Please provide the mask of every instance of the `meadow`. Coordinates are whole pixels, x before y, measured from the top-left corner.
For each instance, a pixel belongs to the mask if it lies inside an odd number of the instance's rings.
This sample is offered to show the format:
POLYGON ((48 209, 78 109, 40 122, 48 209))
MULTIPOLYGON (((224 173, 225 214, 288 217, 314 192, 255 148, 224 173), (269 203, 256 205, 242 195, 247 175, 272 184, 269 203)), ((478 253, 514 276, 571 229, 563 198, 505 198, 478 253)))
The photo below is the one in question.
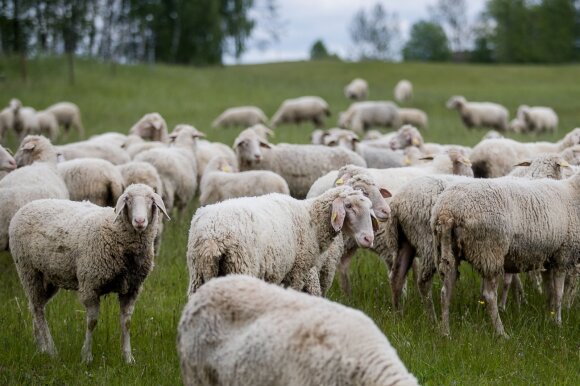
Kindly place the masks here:
MULTIPOLYGON (((231 145, 239 130, 213 130, 210 122, 226 107, 248 104, 260 106, 270 117, 284 98, 317 94, 329 102, 333 114, 326 126, 331 127, 349 103, 342 94, 343 86, 355 77, 363 77, 370 83, 370 99, 392 99, 392 88, 399 79, 406 78, 414 82, 415 96, 411 104, 429 113, 430 126, 422 133, 427 141, 475 145, 486 132, 463 128, 456 112, 445 109, 445 103, 451 95, 459 94, 473 100, 492 100, 504 104, 513 115, 519 104, 553 106, 560 116, 559 133, 533 137, 511 136, 521 140, 556 140, 580 123, 580 66, 490 66, 443 64, 308 62, 205 68, 180 67, 156 65, 125 66, 77 60, 75 85, 68 85, 65 60, 47 58, 29 61, 29 81, 23 82, 19 77, 17 59, 0 59, 0 106, 6 105, 12 97, 18 97, 23 103, 41 109, 60 100, 72 101, 80 105, 88 135, 111 131, 126 132, 144 113, 156 111, 163 115, 171 128, 178 123, 189 123, 206 133, 209 139, 231 145)), ((425 385, 580 385, 580 301, 570 310, 564 310, 562 327, 558 328, 551 319, 544 297, 536 293, 529 282, 524 282, 529 303, 519 306, 511 298, 502 317, 510 340, 495 338, 485 307, 479 303, 479 278, 467 264, 462 265, 451 308, 451 338, 443 338, 424 313, 415 285, 410 280, 404 314, 393 313, 386 267, 373 253, 359 250, 351 267, 352 297, 343 295, 336 282, 330 292, 329 299, 361 310, 370 316, 385 333, 410 371, 425 385)), ((36 351, 27 303, 9 252, 0 254, 0 384, 51 384, 172 385, 180 383, 179 365, 175 347, 176 327, 186 299, 187 273, 185 257, 189 223, 198 203, 192 202, 187 216, 174 218, 166 225, 161 249, 155 268, 146 281, 133 317, 131 335, 136 365, 126 366, 121 359, 118 305, 116 296, 108 296, 103 300, 93 345, 94 362, 90 365, 81 364, 80 351, 85 331, 85 313, 74 292, 61 291, 47 306, 48 322, 60 355, 53 359, 36 351)), ((278 127, 274 142, 308 143, 312 125, 278 127)), ((435 279, 434 297, 438 310, 440 282, 435 279)), ((7 145, 16 151, 16 139, 10 135, 7 145)), ((77 140, 76 135, 70 135, 68 141, 77 140)))

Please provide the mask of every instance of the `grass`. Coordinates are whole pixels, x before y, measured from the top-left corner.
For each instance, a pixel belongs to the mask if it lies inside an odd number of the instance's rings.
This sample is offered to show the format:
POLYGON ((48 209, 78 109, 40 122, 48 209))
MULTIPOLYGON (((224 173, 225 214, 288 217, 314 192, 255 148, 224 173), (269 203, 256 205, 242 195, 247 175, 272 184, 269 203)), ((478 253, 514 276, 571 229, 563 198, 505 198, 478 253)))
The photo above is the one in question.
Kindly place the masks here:
MULTIPOLYGON (((342 87, 355 76, 362 76, 370 82, 372 99, 391 99, 392 88, 398 79, 407 78, 413 80, 416 95, 412 105, 424 109, 430 116, 430 129, 423 133, 428 141, 474 145, 485 132, 463 129, 456 113, 445 109, 444 104, 450 95, 462 94, 473 100, 494 100, 506 105, 513 114, 519 103, 553 106, 560 115, 560 133, 535 137, 554 141, 580 122, 580 88, 575 87, 580 76, 580 66, 490 66, 435 64, 342 63, 338 62, 288 63, 217 68, 201 68, 158 66, 117 66, 113 71, 109 65, 77 60, 77 84, 68 86, 65 61, 50 58, 29 62, 29 82, 19 80, 17 60, 0 59, 0 106, 17 96, 26 104, 41 108, 60 100, 74 101, 80 106, 88 133, 94 134, 112 130, 124 132, 145 112, 159 111, 171 127, 178 123, 192 123, 211 139, 231 144, 238 130, 212 130, 209 123, 224 109, 233 105, 256 104, 270 116, 284 98, 302 95, 320 95, 330 103, 333 113, 330 125, 349 104, 342 95, 342 87)), ((392 313, 386 268, 373 253, 359 251, 351 270, 353 297, 346 298, 335 284, 329 295, 330 299, 364 311, 380 326, 410 370, 425 385, 528 385, 533 384, 578 385, 580 378, 580 315, 578 301, 572 310, 563 312, 563 328, 558 328, 552 323, 543 298, 526 282, 529 304, 518 307, 511 301, 502 317, 511 340, 505 341, 495 338, 485 308, 479 304, 479 279, 469 266, 462 266, 462 275, 454 293, 451 314, 452 339, 443 338, 423 312, 415 286, 410 282, 404 315, 392 313)), ((189 222, 197 204, 193 202, 187 217, 174 219, 168 223, 155 269, 146 281, 133 318, 132 341, 137 365, 127 366, 121 360, 118 306, 114 295, 105 297, 94 339, 94 364, 87 366, 80 363, 80 351, 84 335, 84 310, 73 292, 61 291, 47 307, 48 319, 60 355, 56 360, 37 353, 33 340, 30 313, 10 255, 6 251, 0 254, 0 384, 177 384, 181 381, 175 346, 176 325, 185 302, 187 279, 185 257, 189 222)), ((276 142, 307 142, 312 126, 305 125, 300 127, 284 126, 277 129, 276 142)), ((436 279, 434 291, 437 306, 440 282, 436 279)), ((15 150, 15 140, 10 136, 8 144, 15 150)))

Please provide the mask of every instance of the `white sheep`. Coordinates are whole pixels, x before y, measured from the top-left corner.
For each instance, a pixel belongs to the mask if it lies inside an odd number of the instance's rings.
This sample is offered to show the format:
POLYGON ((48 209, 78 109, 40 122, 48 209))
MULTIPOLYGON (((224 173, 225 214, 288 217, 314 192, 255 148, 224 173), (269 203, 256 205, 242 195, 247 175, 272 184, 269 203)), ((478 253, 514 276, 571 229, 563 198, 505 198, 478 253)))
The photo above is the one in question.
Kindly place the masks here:
POLYGON ((228 146, 219 142, 212 142, 205 140, 197 140, 197 149, 196 153, 198 172, 198 180, 201 180, 205 172, 205 170, 210 160, 216 156, 225 157, 229 163, 237 168, 237 160, 235 152, 228 146))
POLYGON ((9 173, 15 170, 17 166, 15 161, 10 150, 0 145, 0 180, 6 176, 9 173))
POLYGON ((0 144, 4 144, 6 133, 10 130, 14 130, 14 111, 9 107, 0 110, 0 144))
POLYGON ((358 78, 354 78, 344 89, 344 94, 346 98, 354 100, 363 100, 368 97, 369 89, 368 83, 364 79, 358 78))
POLYGON ((284 144, 272 145, 258 136, 256 132, 251 129, 246 129, 239 134, 234 143, 234 150, 237 154, 238 164, 241 171, 254 170, 270 170, 282 176, 288 184, 292 196, 298 198, 304 198, 315 180, 329 171, 334 170, 348 164, 353 164, 366 167, 365 161, 357 154, 344 148, 333 148, 317 145, 304 145, 284 144))
POLYGON ((66 185, 70 195, 70 199, 74 201, 82 201, 86 200, 100 206, 113 206, 117 201, 123 192, 124 184, 122 175, 114 165, 108 161, 94 158, 82 158, 58 163, 57 168, 66 185))
POLYGON ((448 101, 446 105, 448 109, 457 109, 463 122, 466 127, 471 128, 475 127, 480 128, 490 127, 502 131, 508 130, 508 126, 509 112, 505 107, 499 104, 490 102, 469 102, 462 96, 453 96, 448 101))
POLYGON ((55 147, 65 160, 71 160, 79 158, 98 158, 106 160, 116 165, 123 164, 129 162, 131 159, 120 143, 120 140, 112 140, 110 136, 106 135, 101 136, 97 136, 88 140, 70 143, 55 147))
POLYGON ((558 126, 558 117, 554 110, 550 107, 536 106, 531 107, 526 105, 519 105, 517 112, 517 118, 523 123, 525 131, 532 132, 540 132, 544 131, 551 132, 556 131, 558 126))
POLYGON ((395 100, 402 103, 410 100, 413 96, 413 87, 411 82, 405 79, 398 81, 393 91, 395 100))
MULTIPOLYGON (((39 133, 37 133, 48 137, 52 142, 58 137, 59 133, 59 125, 57 120, 53 113, 45 110, 37 112, 36 117, 38 121, 39 133)), ((35 134, 34 132, 30 134, 35 134)))
POLYGON ((185 306, 178 327, 177 349, 180 359, 182 379, 185 386, 222 384, 237 385, 301 385, 305 386, 324 385, 382 385, 407 386, 418 385, 416 378, 410 374, 385 336, 371 319, 361 312, 330 301, 283 289, 247 276, 236 275, 213 280, 200 288, 185 306))
MULTIPOLYGON (((374 241, 371 202, 360 192, 348 187, 340 187, 329 191, 318 197, 306 200, 297 200, 289 196, 275 193, 263 196, 238 198, 199 208, 192 219, 188 240, 187 261, 190 278, 188 294, 192 295, 205 283, 215 277, 234 273, 251 275, 273 283, 289 286, 301 291, 308 283, 311 268, 315 267, 320 256, 329 246, 342 229, 354 237, 359 246, 371 247, 374 241)), ((320 294, 320 284, 310 283, 314 294, 320 294)))
POLYGON ((270 193, 290 194, 288 185, 284 179, 276 173, 265 170, 238 172, 235 166, 226 158, 222 156, 215 156, 208 164, 204 171, 204 174, 199 185, 200 191, 199 201, 201 206, 207 205, 233 198, 244 197, 258 196, 270 193))
POLYGON ((149 113, 144 115, 141 119, 130 128, 129 133, 137 135, 146 140, 154 141, 167 142, 168 140, 168 132, 167 125, 163 117, 158 113, 149 113))
POLYGON ((60 102, 50 106, 45 109, 45 111, 52 113, 56 118, 59 125, 64 128, 65 133, 68 134, 71 127, 78 132, 80 138, 84 138, 84 128, 81 119, 81 115, 79 107, 75 104, 71 102, 60 102))
POLYGON ((149 187, 141 184, 129 186, 118 200, 115 208, 103 208, 87 202, 74 202, 66 200, 37 200, 21 208, 14 217, 10 225, 10 249, 25 293, 28 298, 33 321, 33 328, 39 350, 54 356, 57 352, 45 316, 45 306, 59 289, 76 290, 86 310, 87 327, 82 352, 82 360, 88 363, 92 361, 92 335, 97 323, 101 296, 112 292, 118 294, 120 306, 123 356, 126 363, 134 363, 131 351, 129 328, 132 314, 143 282, 153 267, 153 241, 156 234, 159 212, 166 212, 161 198, 149 187))
MULTIPOLYGON (((509 124, 509 130, 516 133, 523 133, 527 131, 526 124, 524 121, 517 117, 513 119, 512 119, 509 124)), ((483 138, 486 139, 492 139, 490 138, 483 138)), ((496 138, 494 135, 492 138, 496 138)), ((503 137, 498 137, 500 138, 504 137, 502 136, 503 137)))
POLYGON ((160 148, 168 146, 164 143, 159 141, 146 141, 139 136, 134 134, 129 134, 121 147, 125 150, 131 159, 133 159, 141 152, 155 148, 160 148))
POLYGON ((306 96, 293 99, 285 99, 271 119, 271 127, 275 128, 277 126, 282 123, 290 123, 299 124, 306 121, 312 121, 315 126, 320 127, 324 125, 325 117, 330 116, 330 109, 328 103, 322 98, 315 96, 306 96))
POLYGON ((428 118, 427 114, 423 111, 419 109, 413 108, 399 108, 398 110, 399 120, 400 124, 404 125, 407 124, 412 125, 419 128, 426 129, 428 126, 428 118))
POLYGON ((258 124, 265 124, 268 119, 264 113, 260 108, 253 106, 240 106, 227 109, 223 112, 213 121, 212 126, 214 128, 222 127, 239 126, 246 127, 258 124))
POLYGON ((350 129, 358 133, 362 133, 370 127, 392 127, 399 128, 400 122, 397 105, 389 101, 366 101, 353 103, 346 111, 340 114, 338 122, 339 127, 350 129))
POLYGON ((0 180, 0 227, 0 252, 8 248, 8 229, 10 221, 19 208, 34 200, 48 198, 68 199, 69 195, 66 185, 56 170, 57 154, 49 140, 41 136, 26 136, 22 142, 14 158, 19 168, 13 171, 0 180))
POLYGON ((95 141, 101 141, 111 143, 117 146, 123 147, 129 137, 128 135, 116 132, 105 132, 105 133, 94 135, 90 137, 90 140, 95 141))

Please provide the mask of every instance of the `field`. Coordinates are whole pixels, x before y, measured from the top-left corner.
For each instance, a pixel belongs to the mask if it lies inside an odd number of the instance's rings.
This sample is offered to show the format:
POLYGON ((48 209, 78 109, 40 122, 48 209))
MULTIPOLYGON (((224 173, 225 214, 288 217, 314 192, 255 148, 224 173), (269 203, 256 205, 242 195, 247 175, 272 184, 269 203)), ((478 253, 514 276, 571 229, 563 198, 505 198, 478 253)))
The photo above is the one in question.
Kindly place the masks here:
MULTIPOLYGON (((456 112, 445 109, 445 102, 452 94, 461 94, 472 100, 493 100, 503 104, 513 113, 519 104, 554 106, 560 117, 560 131, 556 134, 524 139, 556 140, 580 123, 580 66, 488 66, 436 64, 341 63, 337 62, 291 63, 213 68, 154 66, 118 66, 77 60, 77 85, 68 86, 65 62, 55 58, 29 62, 29 80, 25 84, 19 79, 17 60, 0 59, 0 105, 4 106, 14 96, 27 104, 41 109, 59 100, 75 101, 81 108, 89 135, 109 131, 126 132, 144 113, 157 111, 165 117, 170 128, 179 123, 191 123, 208 135, 209 139, 232 144, 238 130, 211 130, 211 120, 228 106, 254 103, 271 116, 284 98, 302 95, 319 95, 330 103, 333 114, 328 124, 333 125, 339 112, 349 106, 342 94, 343 85, 358 75, 369 81, 372 99, 392 99, 392 87, 402 77, 413 81, 416 95, 412 105, 425 110, 430 116, 430 128, 423 133, 427 141, 475 145, 485 131, 469 131, 463 128, 456 112)), ((415 286, 410 282, 404 315, 395 314, 391 307, 387 273, 383 263, 372 253, 359 251, 351 267, 353 294, 350 299, 342 294, 336 282, 329 295, 330 299, 364 311, 380 326, 412 373, 417 376, 422 385, 528 385, 533 384, 576 385, 580 383, 580 306, 578 300, 572 310, 563 310, 563 328, 555 327, 544 299, 526 282, 528 304, 518 307, 511 298, 502 317, 510 340, 504 341, 495 337, 484 306, 479 304, 479 278, 466 264, 462 265, 451 308, 452 339, 443 338, 424 313, 415 286)), ((80 352, 85 330, 84 310, 73 292, 61 291, 47 307, 48 321, 60 356, 55 360, 37 353, 33 339, 31 317, 10 254, 0 254, 0 384, 180 384, 180 373, 175 347, 176 327, 184 303, 187 284, 185 256, 189 223, 196 206, 194 201, 186 218, 174 217, 165 228, 161 252, 138 300, 132 323, 132 342, 136 365, 128 366, 123 363, 120 352, 120 331, 116 295, 104 298, 94 340, 94 363, 88 366, 81 363, 80 352)), ((277 129, 275 141, 307 143, 313 126, 305 125, 300 127, 284 126, 277 129)), ((435 280, 434 297, 438 308, 440 282, 435 280)), ((14 151, 18 145, 11 136, 8 143, 14 151)))

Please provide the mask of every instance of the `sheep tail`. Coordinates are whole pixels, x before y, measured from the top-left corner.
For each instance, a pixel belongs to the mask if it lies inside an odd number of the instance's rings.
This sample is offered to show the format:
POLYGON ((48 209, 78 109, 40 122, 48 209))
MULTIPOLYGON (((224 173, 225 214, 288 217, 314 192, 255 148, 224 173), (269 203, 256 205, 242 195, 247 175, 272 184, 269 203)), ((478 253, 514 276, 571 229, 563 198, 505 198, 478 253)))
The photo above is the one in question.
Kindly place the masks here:
POLYGON ((188 291, 188 295, 191 296, 202 285, 211 279, 220 275, 220 267, 223 263, 222 261, 225 257, 218 243, 212 239, 206 239, 202 240, 199 240, 194 251, 193 259, 191 262, 190 272, 191 274, 190 283, 188 291))
POLYGON ((453 232, 455 224, 453 218, 450 213, 442 211, 438 217, 435 225, 434 250, 434 259, 436 266, 438 266, 440 272, 447 272, 455 266, 453 251, 453 232))

